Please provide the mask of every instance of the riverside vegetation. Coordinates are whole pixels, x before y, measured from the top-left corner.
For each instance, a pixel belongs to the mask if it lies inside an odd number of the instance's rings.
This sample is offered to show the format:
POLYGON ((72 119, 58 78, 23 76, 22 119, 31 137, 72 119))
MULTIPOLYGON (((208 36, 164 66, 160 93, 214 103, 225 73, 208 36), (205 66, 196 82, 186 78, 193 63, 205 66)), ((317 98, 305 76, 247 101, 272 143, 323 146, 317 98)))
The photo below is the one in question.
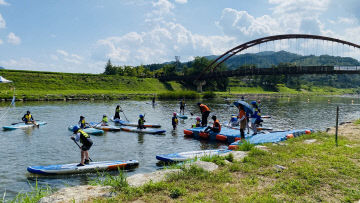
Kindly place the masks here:
POLYGON ((83 74, 67 73, 45 72, 31 71, 9 70, 0 70, 0 75, 15 82, 8 84, 2 84, 0 87, 0 99, 5 100, 11 100, 13 95, 12 87, 16 88, 15 94, 17 99, 24 100, 80 100, 93 99, 97 100, 112 99, 147 99, 151 98, 155 95, 160 99, 177 99, 181 98, 192 99, 196 99, 201 97, 208 98, 212 98, 216 96, 229 97, 236 97, 240 94, 315 94, 319 95, 336 94, 347 94, 356 93, 358 89, 352 88, 344 89, 325 86, 312 86, 310 88, 304 84, 300 90, 293 89, 281 84, 277 85, 277 91, 267 90, 260 86, 252 86, 236 78, 229 78, 229 87, 230 91, 208 91, 202 94, 197 93, 190 87, 178 82, 173 81, 169 82, 162 82, 155 78, 142 78, 131 76, 110 75, 98 74, 83 74))
MULTIPOLYGON (((291 139, 279 144, 266 144, 267 151, 256 148, 247 143, 240 149, 249 151, 248 155, 240 162, 235 161, 230 157, 204 157, 202 161, 210 161, 219 165, 220 169, 214 172, 208 172, 195 167, 188 168, 179 173, 173 174, 167 177, 166 181, 155 183, 151 182, 141 187, 130 187, 126 181, 125 175, 122 171, 118 176, 105 175, 93 181, 93 184, 108 185, 112 186, 116 196, 109 198, 92 199, 92 202, 130 202, 136 200, 141 200, 147 202, 181 201, 192 202, 214 201, 223 202, 273 202, 284 201, 313 202, 317 201, 334 202, 353 202, 360 199, 360 143, 359 139, 360 131, 360 120, 356 122, 339 128, 340 135, 338 148, 335 145, 334 132, 333 128, 328 133, 320 132, 291 139), (229 164, 224 164, 225 159, 233 162, 229 164), (315 139, 315 142, 305 143, 310 139, 315 139), (277 164, 283 166, 281 170, 276 168, 277 164)), ((35 189, 39 191, 20 195, 12 202, 37 202, 41 196, 45 196, 50 189, 35 189)))

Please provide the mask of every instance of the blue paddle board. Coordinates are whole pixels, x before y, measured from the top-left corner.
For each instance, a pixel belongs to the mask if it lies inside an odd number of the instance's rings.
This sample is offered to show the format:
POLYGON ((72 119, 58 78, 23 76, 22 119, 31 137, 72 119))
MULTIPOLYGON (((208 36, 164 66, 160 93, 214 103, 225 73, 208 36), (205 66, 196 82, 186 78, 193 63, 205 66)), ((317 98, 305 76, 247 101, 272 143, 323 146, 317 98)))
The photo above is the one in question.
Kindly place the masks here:
POLYGON ((120 127, 122 131, 133 132, 139 133, 156 134, 163 134, 167 131, 160 129, 153 129, 149 128, 143 129, 139 129, 136 127, 135 127, 124 126, 120 127))
POLYGON ((156 158, 157 159, 161 161, 168 162, 175 162, 184 161, 196 158, 198 158, 206 156, 214 156, 228 153, 232 150, 222 149, 218 149, 216 150, 207 150, 193 151, 176 153, 168 154, 157 155, 156 158))
MULTIPOLYGON (((101 135, 105 132, 104 131, 100 129, 90 128, 87 128, 83 129, 83 131, 89 134, 94 135, 101 135)), ((74 126, 70 126, 68 128, 71 132, 74 126)))
MULTIPOLYGON (((15 124, 8 126, 3 126, 3 130, 12 130, 19 129, 32 128, 37 126, 33 124, 18 123, 16 124, 15 124)), ((36 121, 36 124, 39 126, 47 124, 46 122, 42 121, 36 121)))
POLYGON ((118 168, 123 169, 130 169, 138 166, 139 162, 136 160, 130 160, 126 161, 107 161, 95 162, 91 162, 87 165, 83 166, 78 166, 77 167, 78 163, 66 164, 55 165, 41 166, 30 166, 27 168, 28 172, 35 174, 50 175, 62 175, 67 174, 90 173, 103 171, 106 171, 117 170, 118 168))

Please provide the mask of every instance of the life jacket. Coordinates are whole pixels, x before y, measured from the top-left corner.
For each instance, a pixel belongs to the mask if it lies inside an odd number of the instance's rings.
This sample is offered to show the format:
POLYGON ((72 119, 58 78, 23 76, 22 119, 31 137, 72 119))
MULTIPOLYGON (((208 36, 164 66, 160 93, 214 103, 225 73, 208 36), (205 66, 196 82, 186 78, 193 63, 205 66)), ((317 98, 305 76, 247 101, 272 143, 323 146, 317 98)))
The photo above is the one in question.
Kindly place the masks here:
POLYGON ((83 120, 80 120, 80 126, 81 128, 85 128, 86 123, 85 119, 81 119, 83 120))
POLYGON ((78 131, 80 134, 80 143, 85 144, 87 144, 91 142, 88 140, 90 137, 87 133, 80 129, 78 131))
POLYGON ((200 103, 200 108, 202 113, 207 112, 205 111, 210 111, 209 107, 205 106, 207 105, 201 104, 200 103))
POLYGON ((30 121, 31 121, 32 117, 32 115, 31 114, 27 114, 26 113, 25 118, 27 122, 30 121))
POLYGON ((145 121, 144 119, 139 118, 138 123, 138 125, 143 126, 145 121))
POLYGON ((200 127, 201 125, 201 124, 200 120, 197 120, 196 123, 196 127, 200 127))
POLYGON ((172 116, 172 125, 174 125, 178 124, 178 119, 175 115, 173 118, 172 116))
POLYGON ((103 117, 102 122, 107 123, 108 123, 108 117, 103 117))
POLYGON ((120 113, 120 108, 116 108, 116 112, 115 110, 116 113, 120 113))
POLYGON ((247 118, 245 111, 244 110, 240 110, 238 116, 237 117, 239 120, 243 118, 243 120, 246 120, 246 116, 247 118))
POLYGON ((218 129, 218 132, 222 131, 221 130, 221 125, 219 121, 220 120, 215 120, 213 124, 213 128, 218 129))

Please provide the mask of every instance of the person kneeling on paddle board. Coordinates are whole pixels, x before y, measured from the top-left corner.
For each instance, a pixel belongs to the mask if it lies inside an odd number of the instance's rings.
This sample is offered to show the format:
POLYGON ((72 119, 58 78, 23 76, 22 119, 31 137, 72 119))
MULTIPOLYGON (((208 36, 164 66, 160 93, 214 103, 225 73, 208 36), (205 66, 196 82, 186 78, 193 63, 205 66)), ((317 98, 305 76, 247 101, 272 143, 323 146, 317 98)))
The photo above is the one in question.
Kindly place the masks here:
POLYGON ((80 143, 84 144, 80 147, 81 149, 81 162, 76 166, 84 166, 85 164, 89 164, 89 154, 88 150, 90 149, 93 144, 93 142, 90 138, 90 136, 77 126, 74 126, 73 129, 74 134, 76 134, 76 137, 73 136, 70 138, 76 142, 80 140, 80 143))
POLYGON ((178 122, 177 113, 175 112, 173 113, 172 122, 173 130, 175 130, 178 124, 178 122))
POLYGON ((196 117, 196 124, 195 124, 191 127, 201 127, 201 121, 200 117, 196 117))
POLYGON ((207 133, 211 131, 215 133, 219 133, 221 130, 221 125, 219 121, 218 119, 217 121, 217 117, 214 115, 213 117, 212 115, 213 122, 214 120, 213 127, 208 126, 208 127, 203 131, 207 133))
POLYGON ((84 116, 80 116, 80 119, 78 123, 79 124, 81 129, 87 128, 86 127, 90 124, 85 121, 85 117, 84 116))
POLYGON ((145 129, 144 122, 145 124, 144 115, 141 115, 140 113, 139 117, 138 124, 137 128, 140 129, 145 129))
POLYGON ((104 113, 103 118, 101 122, 101 125, 104 126, 108 126, 108 121, 109 121, 107 116, 106 116, 104 113))
POLYGON ((28 112, 23 116, 22 120, 26 123, 24 124, 32 124, 37 125, 34 119, 34 118, 30 113, 30 111, 26 111, 28 112))

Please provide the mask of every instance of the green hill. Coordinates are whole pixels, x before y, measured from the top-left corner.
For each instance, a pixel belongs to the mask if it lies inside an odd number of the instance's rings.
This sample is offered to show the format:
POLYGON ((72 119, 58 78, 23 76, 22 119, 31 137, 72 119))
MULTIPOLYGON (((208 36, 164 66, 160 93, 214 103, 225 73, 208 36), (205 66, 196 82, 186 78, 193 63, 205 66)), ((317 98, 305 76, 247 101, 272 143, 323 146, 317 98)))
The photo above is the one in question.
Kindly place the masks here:
POLYGON ((14 70, 0 70, 0 75, 6 78, 13 81, 13 83, 7 84, 0 84, 0 99, 10 99, 12 95, 11 87, 15 86, 17 98, 22 99, 34 100, 43 99, 79 99, 83 98, 104 99, 135 97, 138 96, 151 95, 155 93, 159 93, 176 90, 180 90, 184 89, 179 83, 173 82, 165 83, 153 78, 141 78, 113 75, 91 74, 58 73, 52 72, 24 71, 14 70))

